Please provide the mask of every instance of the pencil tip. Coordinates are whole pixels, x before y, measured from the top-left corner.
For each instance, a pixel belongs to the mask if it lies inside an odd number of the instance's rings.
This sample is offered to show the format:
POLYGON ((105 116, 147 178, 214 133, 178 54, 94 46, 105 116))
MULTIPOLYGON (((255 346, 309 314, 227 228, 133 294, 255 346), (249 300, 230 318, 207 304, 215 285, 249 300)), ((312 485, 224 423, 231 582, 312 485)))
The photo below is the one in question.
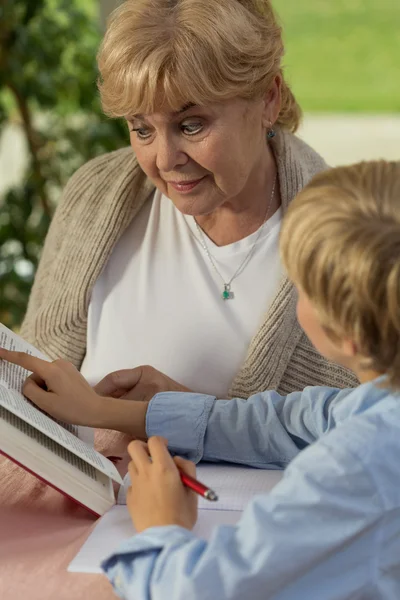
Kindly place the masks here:
POLYGON ((210 501, 218 501, 218 495, 212 490, 207 490, 204 495, 205 498, 210 501))

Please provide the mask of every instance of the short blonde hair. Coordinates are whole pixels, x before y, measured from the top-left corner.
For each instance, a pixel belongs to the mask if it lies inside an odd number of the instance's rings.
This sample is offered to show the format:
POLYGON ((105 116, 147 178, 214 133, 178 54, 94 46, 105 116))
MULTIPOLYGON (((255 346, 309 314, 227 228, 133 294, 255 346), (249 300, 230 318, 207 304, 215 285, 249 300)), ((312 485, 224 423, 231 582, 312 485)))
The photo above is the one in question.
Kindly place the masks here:
POLYGON ((400 389, 400 162, 361 162, 353 166, 336 168, 319 174, 293 201, 283 222, 280 243, 283 262, 292 281, 304 291, 317 311, 320 322, 332 339, 352 338, 364 360, 362 366, 388 375, 390 386, 400 389))
MULTIPOLYGON (((284 52, 282 33, 269 0, 127 0, 112 13, 98 56, 98 64, 100 73, 99 86, 103 108, 110 117, 121 117, 150 113, 166 99, 172 110, 177 110, 189 103, 205 106, 211 103, 239 97, 247 99, 259 99, 267 92, 276 76, 282 73, 281 62, 284 52)), ((282 82, 282 105, 277 123, 293 132, 298 128, 302 112, 285 80, 282 82)))

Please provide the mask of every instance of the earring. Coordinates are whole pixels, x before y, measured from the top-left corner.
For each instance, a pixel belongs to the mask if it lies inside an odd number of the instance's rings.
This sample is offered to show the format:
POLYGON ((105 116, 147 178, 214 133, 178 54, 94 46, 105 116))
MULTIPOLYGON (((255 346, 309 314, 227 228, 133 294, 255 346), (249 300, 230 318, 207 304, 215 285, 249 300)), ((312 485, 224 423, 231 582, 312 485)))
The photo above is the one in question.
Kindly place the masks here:
POLYGON ((273 127, 271 120, 270 122, 270 126, 267 132, 267 137, 269 140, 274 138, 276 136, 276 132, 273 127))

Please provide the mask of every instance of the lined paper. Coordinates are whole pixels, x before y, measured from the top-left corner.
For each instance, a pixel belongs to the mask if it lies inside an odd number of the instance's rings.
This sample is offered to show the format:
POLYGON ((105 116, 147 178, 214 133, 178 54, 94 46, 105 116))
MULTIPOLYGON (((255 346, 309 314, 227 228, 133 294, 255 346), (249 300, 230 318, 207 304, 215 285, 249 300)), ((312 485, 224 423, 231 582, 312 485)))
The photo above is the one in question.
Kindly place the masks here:
MULTIPOLYGON (((212 502, 200 497, 198 507, 207 510, 242 511, 254 495, 268 492, 279 482, 282 477, 282 471, 276 470, 265 470, 252 468, 244 466, 216 463, 200 463, 197 467, 196 478, 201 482, 216 492, 219 498, 217 502, 212 502)), ((129 474, 124 478, 124 484, 120 489, 117 500, 118 504, 126 504, 126 492, 130 484, 129 474)))
POLYGON ((199 509, 228 510, 236 510, 243 511, 248 503, 256 494, 269 492, 282 478, 282 471, 276 470, 264 470, 234 465, 226 465, 206 463, 201 463, 197 468, 196 478, 216 492, 219 498, 218 502, 211 502, 203 498, 199 498, 199 509))

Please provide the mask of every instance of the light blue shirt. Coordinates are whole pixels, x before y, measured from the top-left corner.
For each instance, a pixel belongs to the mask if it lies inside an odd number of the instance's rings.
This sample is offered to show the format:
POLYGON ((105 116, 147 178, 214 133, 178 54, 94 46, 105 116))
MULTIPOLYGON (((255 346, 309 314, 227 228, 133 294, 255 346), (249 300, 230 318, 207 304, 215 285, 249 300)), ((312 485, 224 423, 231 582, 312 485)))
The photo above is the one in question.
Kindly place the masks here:
POLYGON ((314 386, 283 397, 274 392, 259 393, 248 400, 218 400, 206 395, 169 393, 157 394, 149 405, 146 427, 148 436, 162 435, 168 438, 170 450, 195 461, 228 461, 260 468, 285 468, 283 479, 270 493, 254 496, 237 525, 217 527, 209 542, 178 526, 153 527, 126 541, 103 564, 103 568, 120 597, 132 600, 400 600, 400 396, 375 386, 376 382, 345 390, 314 386))

